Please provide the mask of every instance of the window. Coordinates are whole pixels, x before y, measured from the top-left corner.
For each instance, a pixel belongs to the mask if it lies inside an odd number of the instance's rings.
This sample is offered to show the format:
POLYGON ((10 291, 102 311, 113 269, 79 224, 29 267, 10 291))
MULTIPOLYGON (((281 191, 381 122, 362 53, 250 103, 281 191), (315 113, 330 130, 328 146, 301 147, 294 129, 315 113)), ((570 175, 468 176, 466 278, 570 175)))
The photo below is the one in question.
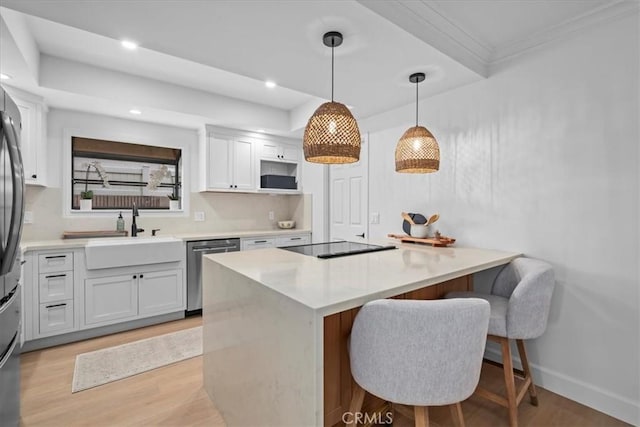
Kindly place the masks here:
POLYGON ((80 198, 92 199, 92 210, 130 209, 135 202, 137 208, 155 210, 169 210, 171 205, 170 200, 177 200, 178 204, 182 198, 181 172, 182 168, 182 153, 180 149, 126 143, 72 136, 71 157, 71 210, 80 210, 80 198))

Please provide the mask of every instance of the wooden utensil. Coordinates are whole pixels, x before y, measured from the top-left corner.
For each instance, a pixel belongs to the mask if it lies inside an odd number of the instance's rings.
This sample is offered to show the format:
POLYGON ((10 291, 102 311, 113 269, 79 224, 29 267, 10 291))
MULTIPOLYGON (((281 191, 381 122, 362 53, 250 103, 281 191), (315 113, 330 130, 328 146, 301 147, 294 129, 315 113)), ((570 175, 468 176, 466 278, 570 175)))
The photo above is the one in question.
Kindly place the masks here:
POLYGON ((439 218, 439 214, 435 214, 431 216, 430 216, 427 222, 427 225, 430 225, 436 222, 439 218))
POLYGON ((413 225, 415 225, 415 223, 409 214, 405 212, 402 212, 401 214, 402 218, 408 222, 413 225))

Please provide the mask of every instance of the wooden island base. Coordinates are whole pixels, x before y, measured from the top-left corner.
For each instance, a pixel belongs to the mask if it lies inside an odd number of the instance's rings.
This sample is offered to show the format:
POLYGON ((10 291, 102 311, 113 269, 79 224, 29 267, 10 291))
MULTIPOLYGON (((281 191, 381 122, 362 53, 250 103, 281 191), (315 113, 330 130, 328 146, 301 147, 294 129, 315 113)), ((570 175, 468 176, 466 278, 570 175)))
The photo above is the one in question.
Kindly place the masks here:
MULTIPOLYGON (((360 308, 359 307, 324 317, 324 425, 328 427, 344 425, 343 414, 348 412, 353 388, 353 380, 351 375, 349 357, 347 346, 348 340, 354 320, 360 308)), ((456 291, 469 291, 473 289, 473 275, 465 276, 398 295, 393 297, 397 299, 430 300, 443 298, 446 293, 456 291)), ((373 413, 385 408, 385 402, 366 393, 362 411, 373 413)))

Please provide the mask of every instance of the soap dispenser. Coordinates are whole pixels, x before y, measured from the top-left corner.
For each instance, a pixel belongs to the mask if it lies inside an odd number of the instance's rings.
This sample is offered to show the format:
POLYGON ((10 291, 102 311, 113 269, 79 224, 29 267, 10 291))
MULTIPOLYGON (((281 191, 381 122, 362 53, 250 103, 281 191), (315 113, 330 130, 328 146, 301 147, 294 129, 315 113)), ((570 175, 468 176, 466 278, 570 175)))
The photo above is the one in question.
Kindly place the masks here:
POLYGON ((120 211, 117 221, 117 231, 124 231, 125 229, 125 225, 124 220, 122 216, 122 214, 120 211))

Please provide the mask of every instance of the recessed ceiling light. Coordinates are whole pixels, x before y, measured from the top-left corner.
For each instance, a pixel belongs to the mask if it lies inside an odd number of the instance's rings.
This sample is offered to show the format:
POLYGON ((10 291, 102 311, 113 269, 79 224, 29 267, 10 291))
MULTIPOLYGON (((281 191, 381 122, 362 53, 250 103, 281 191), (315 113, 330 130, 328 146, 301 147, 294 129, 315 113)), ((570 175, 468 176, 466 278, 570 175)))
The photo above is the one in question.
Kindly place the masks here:
POLYGON ((3 73, 0 73, 0 79, 3 80, 10 80, 11 78, 12 77, 8 75, 3 73))
POLYGON ((275 82, 271 81, 267 80, 269 81, 265 81, 265 86, 268 88, 275 88, 277 86, 275 82))
POLYGON ((138 44, 132 41, 126 40, 122 40, 121 43, 121 45, 125 48, 129 50, 133 50, 137 49, 138 45, 138 44))
POLYGON ((141 115, 141 111, 137 109, 131 109, 129 112, 134 115, 141 115))
POLYGON ((265 130, 263 129, 258 129, 257 131, 261 133, 265 133, 265 130))

